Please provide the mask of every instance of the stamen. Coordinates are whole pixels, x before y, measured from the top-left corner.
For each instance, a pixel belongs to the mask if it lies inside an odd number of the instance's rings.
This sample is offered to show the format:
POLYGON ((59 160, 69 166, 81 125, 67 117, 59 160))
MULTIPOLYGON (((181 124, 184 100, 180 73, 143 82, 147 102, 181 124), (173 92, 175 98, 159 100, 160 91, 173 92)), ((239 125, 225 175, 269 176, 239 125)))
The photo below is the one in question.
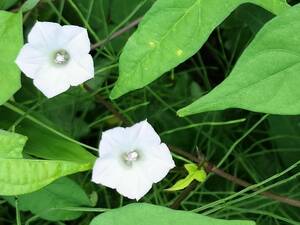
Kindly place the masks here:
POLYGON ((138 151, 135 150, 133 151, 128 152, 123 155, 124 162, 128 165, 132 165, 132 163, 138 160, 139 156, 139 155, 138 151))
POLYGON ((70 59, 70 55, 69 54, 66 50, 62 49, 60 51, 59 49, 56 53, 55 51, 54 58, 54 63, 59 65, 63 65, 67 63, 68 63, 69 59, 70 59))

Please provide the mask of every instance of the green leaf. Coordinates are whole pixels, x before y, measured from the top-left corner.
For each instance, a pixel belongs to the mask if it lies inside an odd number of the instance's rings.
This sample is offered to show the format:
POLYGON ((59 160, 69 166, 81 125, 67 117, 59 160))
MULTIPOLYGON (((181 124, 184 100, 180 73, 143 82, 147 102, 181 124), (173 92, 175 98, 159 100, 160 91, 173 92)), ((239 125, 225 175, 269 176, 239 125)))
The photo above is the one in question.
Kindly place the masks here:
POLYGON ((29 139, 27 144, 25 148, 25 152, 34 156, 43 158, 47 159, 58 160, 64 160, 76 162, 88 162, 92 163, 95 161, 96 157, 79 145, 70 141, 66 140, 51 132, 43 128, 28 121, 24 121, 18 130, 18 132, 25 134, 29 139))
POLYGON ((176 191, 184 189, 190 185, 190 184, 194 179, 193 175, 190 174, 184 178, 179 180, 171 187, 165 190, 168 191, 176 191))
POLYGON ((296 5, 289 10, 273 19, 262 28, 253 41, 241 56, 229 77, 225 80, 208 94, 190 105, 178 111, 179 116, 184 116, 197 113, 215 110, 221 110, 229 108, 240 108, 258 112, 292 115, 300 113, 300 88, 300 78, 299 74, 300 68, 300 5, 296 5))
POLYGON ((0 61, 0 105, 7 101, 21 86, 20 77, 20 72, 15 63, 14 62, 21 47, 23 43, 22 24, 22 13, 15 14, 3 11, 0 11, 0 50, 1 54, 0 61))
POLYGON ((275 14, 279 14, 289 8, 286 2, 281 0, 227 0, 220 4, 220 0, 211 0, 207 1, 199 0, 158 0, 146 14, 138 29, 130 38, 125 46, 119 62, 120 70, 120 76, 111 94, 111 98, 116 98, 128 92, 145 86, 163 74, 184 61, 197 52, 207 39, 212 32, 235 8, 244 3, 249 2, 259 5, 269 10, 275 14))
POLYGON ((202 168, 198 170, 194 173, 194 174, 193 178, 199 182, 204 182, 206 179, 207 175, 204 169, 202 168))
POLYGON ((166 191, 174 191, 181 190, 187 187, 193 180, 197 180, 199 182, 204 182, 206 179, 206 173, 204 169, 202 168, 197 168, 199 167, 195 164, 185 164, 184 166, 188 172, 188 175, 183 179, 179 180, 170 188, 166 189, 166 191))
MULTIPOLYGON (((24 149, 24 153, 40 158, 47 159, 69 161, 84 163, 87 162, 92 163, 95 161, 96 157, 89 152, 78 144, 65 139, 52 132, 48 130, 44 127, 33 122, 26 118, 15 128, 17 132, 27 136, 28 137, 28 141, 24 149)), ((11 112, 4 108, 0 108, 0 118, 5 118, 5 120, 0 121, 0 126, 5 129, 7 129, 21 117, 19 115, 11 112)), ((54 129, 54 131, 58 129, 51 122, 40 116, 39 117, 35 114, 31 113, 31 116, 38 117, 40 122, 48 125, 45 125, 54 129)), ((13 106, 11 106, 22 115, 23 115, 23 111, 13 106)))
POLYGON ((11 7, 19 1, 17 0, 0 0, 0 10, 5 10, 11 7))
POLYGON ((255 223, 251 221, 241 220, 226 220, 216 219, 190 212, 169 209, 169 208, 142 203, 134 203, 121 208, 115 209, 109 211, 99 215, 93 219, 90 225, 134 225, 132 224, 151 225, 155 224, 164 225, 180 225, 184 224, 193 225, 255 225, 255 223))
MULTIPOLYGON (((74 207, 87 206, 92 206, 88 196, 80 186, 72 180, 66 177, 58 180, 38 191, 28 194, 18 196, 19 209, 23 211, 30 211, 34 214, 44 219, 53 221, 66 220, 73 220, 78 218, 83 212, 75 211, 62 210, 62 208, 74 207)), ((10 202, 10 204, 14 205, 14 197, 6 197, 4 198, 10 202)))
POLYGON ((26 12, 34 8, 40 1, 41 0, 28 0, 22 5, 21 10, 22 12, 26 12))
POLYGON ((49 184, 55 180, 61 177, 71 174, 91 169, 92 165, 91 163, 78 163, 65 161, 45 160, 16 159, 0 159, 0 195, 19 195, 32 192, 37 190, 49 184))
POLYGON ((27 137, 24 136, 19 134, 15 133, 8 132, 0 129, 0 158, 20 158, 24 157, 22 155, 23 148, 27 140, 27 137))

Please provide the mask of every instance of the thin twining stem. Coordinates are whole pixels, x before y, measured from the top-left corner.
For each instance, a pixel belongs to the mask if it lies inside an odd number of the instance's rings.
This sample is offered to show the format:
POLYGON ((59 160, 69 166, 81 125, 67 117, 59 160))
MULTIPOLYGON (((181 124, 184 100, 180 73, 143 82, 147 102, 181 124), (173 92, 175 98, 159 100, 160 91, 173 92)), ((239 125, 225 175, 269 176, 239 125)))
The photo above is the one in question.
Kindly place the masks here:
MULTIPOLYGON (((246 188, 252 186, 252 184, 239 178, 228 173, 220 169, 213 164, 207 161, 205 161, 203 165, 205 169, 208 173, 213 173, 233 183, 241 186, 246 188)), ((300 201, 298 200, 289 198, 285 196, 278 195, 268 191, 258 193, 270 199, 277 201, 300 208, 300 201)), ((178 148, 173 146, 169 146, 171 150, 177 154, 185 157, 194 162, 198 164, 201 163, 202 158, 201 160, 191 154, 184 151, 178 148)), ((255 188, 254 190, 255 192, 259 189, 255 188)), ((184 195, 188 196, 188 193, 184 195)))
POLYGON ((117 31, 103 40, 100 41, 92 45, 91 48, 92 50, 103 46, 104 45, 115 38, 122 35, 122 34, 127 32, 139 24, 142 19, 142 17, 140 17, 136 19, 123 28, 117 31))
MULTIPOLYGON (((252 184, 239 178, 228 173, 220 169, 216 166, 208 161, 203 161, 203 159, 199 159, 199 158, 189 153, 174 146, 169 146, 170 150, 174 153, 178 155, 186 158, 198 164, 202 164, 207 172, 215 174, 235 184, 239 185, 243 187, 248 187, 252 185, 252 184)), ((265 192, 258 193, 270 199, 277 201, 300 208, 300 201, 298 200, 292 199, 284 196, 278 195, 268 191, 263 191, 265 192)), ((115 109, 113 105, 107 102, 103 97, 98 94, 95 95, 101 98, 101 103, 112 113, 118 118, 122 120, 124 124, 128 124, 128 120, 123 118, 124 117, 120 117, 121 113, 116 109, 115 109)), ((172 206, 172 208, 174 208, 179 207, 181 203, 189 194, 194 188, 193 187, 188 189, 188 191, 183 191, 182 195, 178 197, 178 198, 172 206)), ((91 89, 88 91, 92 91, 91 89)), ((255 191, 258 189, 254 189, 255 191)))

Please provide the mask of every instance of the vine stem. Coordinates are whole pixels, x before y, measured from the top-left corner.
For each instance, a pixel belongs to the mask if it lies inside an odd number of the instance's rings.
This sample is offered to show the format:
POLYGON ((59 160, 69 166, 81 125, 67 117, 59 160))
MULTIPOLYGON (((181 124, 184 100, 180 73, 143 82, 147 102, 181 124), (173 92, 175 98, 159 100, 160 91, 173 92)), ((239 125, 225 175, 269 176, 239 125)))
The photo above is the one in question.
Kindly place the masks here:
MULTIPOLYGON (((222 170, 213 164, 207 161, 205 161, 203 165, 207 173, 213 173, 233 183, 241 186, 246 188, 253 185, 253 184, 250 183, 230 174, 222 170)), ((278 195, 268 191, 266 191, 259 193, 262 195, 270 199, 287 204, 293 206, 300 208, 300 201, 298 200, 289 198, 285 196, 278 195)), ((185 151, 173 146, 169 146, 169 147, 173 153, 174 152, 179 155, 183 156, 194 162, 198 164, 202 162, 203 159, 200 159, 185 151)), ((181 202, 175 200, 175 203, 171 206, 174 208, 179 207, 179 206, 181 202)), ((189 193, 183 193, 185 192, 181 193, 183 194, 187 197, 189 193)), ((177 197, 181 199, 182 199, 182 196, 177 197)), ((259 189, 254 189, 252 190, 256 191, 259 189)), ((193 189, 189 191, 191 192, 193 189)))
POLYGON ((105 39, 98 42, 92 45, 91 44, 91 49, 93 50, 97 48, 101 47, 110 41, 119 36, 127 32, 139 24, 143 17, 140 17, 134 20, 126 26, 123 28, 117 31, 110 36, 109 36, 105 39))
MULTIPOLYGON (((168 145, 169 148, 172 152, 193 162, 203 165, 207 173, 212 173, 217 175, 233 183, 246 188, 253 185, 252 184, 222 170, 209 161, 204 161, 204 157, 200 158, 193 155, 179 148, 174 146, 168 145)), ((258 193, 270 199, 300 208, 300 201, 295 199, 287 198, 289 197, 279 195, 268 191, 258 193)), ((110 103, 105 100, 105 98, 98 94, 94 95, 99 101, 102 104, 114 115, 118 118, 125 124, 130 124, 128 120, 123 116, 119 115, 123 115, 110 103)), ((196 186, 195 182, 192 182, 179 196, 170 207, 175 209, 179 207, 181 203, 193 190, 196 186)), ((94 92, 91 88, 85 85, 84 84, 85 89, 90 92, 94 92)), ((255 192, 259 189, 254 189, 255 192)))
MULTIPOLYGON (((122 115, 110 102, 106 101, 104 97, 98 94, 96 94, 95 97, 96 100, 103 105, 114 115, 127 126, 131 124, 130 123, 125 116, 122 115)), ((83 84, 84 89, 89 92, 92 93, 93 93, 93 89, 89 86, 87 84, 83 84)))

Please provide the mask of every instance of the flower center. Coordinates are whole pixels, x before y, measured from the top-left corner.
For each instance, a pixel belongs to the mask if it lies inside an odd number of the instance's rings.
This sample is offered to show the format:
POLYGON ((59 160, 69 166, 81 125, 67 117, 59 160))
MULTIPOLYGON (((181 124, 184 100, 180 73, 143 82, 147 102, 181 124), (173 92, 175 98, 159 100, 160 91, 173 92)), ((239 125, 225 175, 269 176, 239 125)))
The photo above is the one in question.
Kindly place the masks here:
POLYGON ((126 153, 124 153, 123 158, 124 162, 128 165, 131 166, 133 162, 137 161, 139 157, 139 155, 138 151, 134 150, 126 153))
POLYGON ((70 59, 70 55, 69 54, 66 50, 62 49, 54 53, 54 60, 53 58, 54 63, 59 65, 63 65, 67 63, 68 63, 69 59, 70 59))

